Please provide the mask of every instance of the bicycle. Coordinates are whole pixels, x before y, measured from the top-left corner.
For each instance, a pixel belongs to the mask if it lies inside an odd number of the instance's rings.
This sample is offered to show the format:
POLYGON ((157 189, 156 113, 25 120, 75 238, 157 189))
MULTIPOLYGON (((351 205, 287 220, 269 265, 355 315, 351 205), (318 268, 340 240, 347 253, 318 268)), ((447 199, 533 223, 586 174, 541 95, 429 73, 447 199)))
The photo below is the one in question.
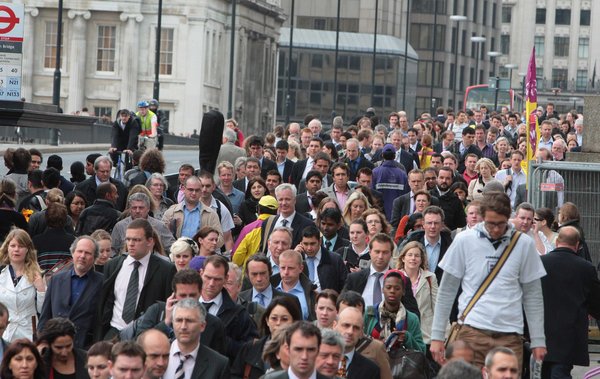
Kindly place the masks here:
POLYGON ((126 151, 120 151, 116 150, 109 153, 114 160, 115 155, 117 157, 117 161, 114 165, 114 171, 112 177, 116 180, 123 181, 123 176, 126 170, 127 162, 129 158, 129 153, 126 151), (125 159, 121 159, 123 154, 125 154, 125 159))

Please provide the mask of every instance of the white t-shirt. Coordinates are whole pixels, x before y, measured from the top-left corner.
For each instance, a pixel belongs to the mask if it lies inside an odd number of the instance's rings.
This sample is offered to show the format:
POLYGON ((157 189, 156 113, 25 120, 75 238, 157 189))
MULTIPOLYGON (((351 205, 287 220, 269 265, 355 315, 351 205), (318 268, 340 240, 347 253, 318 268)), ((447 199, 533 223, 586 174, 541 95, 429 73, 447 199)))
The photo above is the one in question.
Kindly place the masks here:
MULTIPOLYGON (((530 283, 546 275, 542 262, 536 251, 534 242, 529 236, 522 234, 504 265, 488 288, 467 316, 464 323, 480 329, 509 333, 523 333, 522 284, 530 283)), ((475 228, 459 233, 451 244, 439 265, 446 272, 461 279, 462 292, 459 298, 459 315, 461 314, 487 275, 491 271, 511 239, 507 238, 495 249, 482 231, 484 227, 481 222, 475 228)), ((509 237, 514 229, 511 226, 505 235, 509 237)))

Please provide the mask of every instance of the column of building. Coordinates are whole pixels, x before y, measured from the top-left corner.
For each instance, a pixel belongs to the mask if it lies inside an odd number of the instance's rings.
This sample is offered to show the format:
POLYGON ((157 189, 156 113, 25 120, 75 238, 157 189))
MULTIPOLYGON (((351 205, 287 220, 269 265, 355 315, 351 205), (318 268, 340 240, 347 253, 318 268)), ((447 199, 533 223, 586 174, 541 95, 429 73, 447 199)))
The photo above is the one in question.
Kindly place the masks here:
POLYGON ((138 83, 139 59, 138 55, 139 47, 139 25, 143 20, 143 15, 139 14, 121 13, 120 20, 126 24, 122 39, 123 43, 120 56, 120 62, 119 75, 121 79, 121 84, 120 109, 134 109, 138 100, 138 83))
POLYGON ((72 22, 72 31, 70 41, 71 42, 69 60, 69 78, 67 102, 65 111, 68 113, 80 110, 85 106, 85 83, 87 47, 87 22, 91 17, 91 13, 86 10, 69 10, 67 16, 72 22))

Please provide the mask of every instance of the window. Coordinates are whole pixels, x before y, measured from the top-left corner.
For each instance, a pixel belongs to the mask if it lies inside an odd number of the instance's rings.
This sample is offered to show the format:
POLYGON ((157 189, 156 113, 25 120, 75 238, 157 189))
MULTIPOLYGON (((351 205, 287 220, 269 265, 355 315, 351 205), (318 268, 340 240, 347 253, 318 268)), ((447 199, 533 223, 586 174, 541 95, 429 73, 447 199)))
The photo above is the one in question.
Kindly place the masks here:
POLYGON ((537 8, 536 11, 536 24, 545 24, 546 22, 546 9, 544 8, 537 8))
POLYGON ((437 11, 438 14, 446 14, 446 0, 421 0, 419 1, 414 1, 411 7, 413 12, 418 13, 429 13, 433 14, 437 11), (436 8, 437 5, 437 10, 436 8))
POLYGON ((455 66, 452 62, 450 65, 449 79, 449 83, 448 88, 450 89, 454 89, 455 85, 455 77, 456 79, 455 72, 455 66))
POLYGON ((467 42, 466 44, 467 38, 467 32, 468 31, 464 30, 462 32, 462 42, 461 51, 461 55, 465 56, 466 54, 466 50, 467 42))
POLYGON ((587 59, 589 56, 589 38, 587 37, 580 37, 579 39, 578 52, 578 58, 583 59, 587 59))
POLYGON ((433 79, 433 85, 438 87, 442 87, 443 83, 443 62, 433 62, 434 69, 432 74, 432 61, 419 61, 418 66, 418 75, 417 79, 418 85, 427 86, 431 85, 433 79))
POLYGON ((325 19, 317 18, 318 19, 314 19, 314 29, 319 30, 325 30, 326 28, 326 21, 325 19))
POLYGON ((509 54, 510 50, 510 35, 501 35, 501 50, 502 54, 507 55, 509 54))
POLYGON ((483 6, 483 10, 482 23, 483 25, 487 25, 488 7, 488 2, 489 1, 485 0, 483 6))
POLYGON ((312 54, 311 57, 311 67, 314 68, 322 68, 323 66, 323 55, 321 54, 312 54))
POLYGON ((473 22, 476 23, 478 22, 478 7, 479 1, 474 1, 473 6, 473 22))
POLYGON ((587 86, 588 76, 588 70, 577 70, 576 85, 576 90, 581 91, 582 91, 586 90, 587 86))
POLYGON ((451 50, 453 54, 456 54, 457 52, 457 28, 453 26, 452 31, 451 50))
MULTIPOLYGON (((468 15, 469 5, 469 0, 463 0, 463 10, 462 14, 466 16, 468 15)), ((478 0, 474 0, 476 1, 478 0)))
POLYGON ((160 75, 172 75, 173 65, 173 54, 174 28, 161 28, 160 55, 160 64, 159 71, 160 75))
POLYGON ((100 25, 98 28, 98 35, 97 58, 96 70, 103 72, 115 72, 115 61, 116 39, 116 26, 104 26, 100 25))
POLYGON ((534 42, 536 57, 543 57, 544 53, 544 49, 545 37, 543 36, 535 36, 534 38, 534 42))
POLYGON ((492 28, 496 28, 497 16, 497 5, 498 4, 494 3, 492 5, 492 28))
POLYGON ((465 85, 465 66, 461 64, 459 74, 459 85, 457 89, 462 89, 466 88, 465 85))
POLYGON ((556 9, 555 18, 555 24, 558 25, 570 25, 571 14, 571 10, 569 9, 556 9))
MULTIPOLYGON (((45 42, 44 68, 54 69, 56 66, 56 51, 57 29, 57 22, 51 21, 46 21, 45 42)), ((61 48, 63 47, 64 33, 64 27, 63 30, 63 34, 61 38, 61 48)))
POLYGON ((512 18, 512 7, 510 6, 503 6, 502 9, 502 23, 510 23, 512 18))
POLYGON ((552 72, 552 87, 558 88, 565 89, 567 88, 568 74, 568 70, 566 69, 553 69, 552 72))
POLYGON ((94 115, 96 115, 98 117, 105 117, 105 116, 112 120, 112 107, 100 106, 94 106, 94 115))
POLYGON ((582 26, 589 26, 590 24, 591 15, 590 10, 581 10, 580 13, 580 20, 579 24, 582 26))
POLYGON ((475 83, 475 70, 472 66, 469 70, 469 83, 473 83, 477 84, 479 83, 475 83))
POLYGON ((435 47, 433 43, 434 35, 432 32, 433 30, 433 25, 427 24, 423 24, 413 23, 411 26, 410 38, 410 42, 412 46, 418 49, 431 49, 433 45, 436 50, 444 50, 445 34, 445 25, 437 25, 435 37, 435 47))
POLYGON ((458 5, 459 0, 458 2, 458 0, 454 0, 453 5, 453 14, 459 14, 458 11, 459 6, 458 5))
POLYGON ((554 37, 554 55, 558 57, 567 57, 569 52, 569 37, 554 37))

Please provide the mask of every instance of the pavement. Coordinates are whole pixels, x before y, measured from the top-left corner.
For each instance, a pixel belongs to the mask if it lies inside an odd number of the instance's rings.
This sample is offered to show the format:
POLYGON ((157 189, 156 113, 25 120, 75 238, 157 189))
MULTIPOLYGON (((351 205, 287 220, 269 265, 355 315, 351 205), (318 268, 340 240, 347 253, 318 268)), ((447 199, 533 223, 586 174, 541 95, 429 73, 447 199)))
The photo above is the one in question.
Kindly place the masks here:
MULTIPOLYGON (((110 144, 106 143, 94 144, 62 144, 58 146, 54 146, 46 144, 30 144, 28 143, 22 144, 2 142, 0 145, 0 155, 3 155, 7 148, 11 148, 15 149, 21 147, 29 149, 34 148, 38 149, 43 154, 50 153, 48 154, 63 152, 73 152, 93 150, 106 151, 110 148, 110 144)), ((170 150, 176 149, 179 150, 197 150, 199 146, 191 145, 165 145, 163 149, 170 150)))

